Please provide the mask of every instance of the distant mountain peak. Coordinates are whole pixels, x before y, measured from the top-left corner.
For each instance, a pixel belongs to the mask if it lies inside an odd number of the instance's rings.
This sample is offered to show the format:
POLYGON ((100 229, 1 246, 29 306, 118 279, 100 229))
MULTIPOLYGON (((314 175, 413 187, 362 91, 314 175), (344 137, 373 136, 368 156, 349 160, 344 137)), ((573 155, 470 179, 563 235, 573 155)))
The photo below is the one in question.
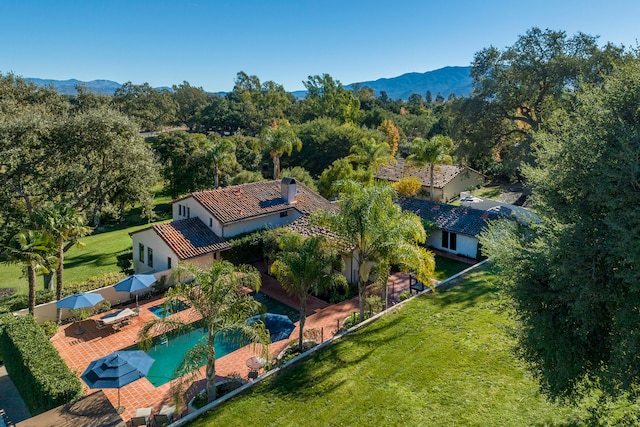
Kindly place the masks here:
POLYGON ((392 99, 401 99, 406 100, 414 93, 420 95, 424 99, 428 90, 434 99, 438 93, 446 98, 451 94, 458 96, 469 96, 472 88, 472 81, 470 75, 471 66, 449 66, 439 69, 422 73, 414 72, 406 73, 396 77, 388 78, 381 78, 376 80, 350 84, 344 87, 351 90, 355 85, 371 87, 378 97, 383 90, 387 93, 388 97, 392 99))

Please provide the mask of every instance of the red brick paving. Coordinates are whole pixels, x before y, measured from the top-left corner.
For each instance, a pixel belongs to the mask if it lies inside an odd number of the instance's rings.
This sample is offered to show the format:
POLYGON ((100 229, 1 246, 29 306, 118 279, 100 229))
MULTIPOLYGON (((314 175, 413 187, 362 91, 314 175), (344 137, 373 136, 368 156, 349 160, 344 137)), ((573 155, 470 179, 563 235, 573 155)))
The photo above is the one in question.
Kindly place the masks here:
MULTIPOLYGON (((69 366, 80 376, 92 361, 116 351, 137 344, 137 334, 142 325, 155 317, 147 308, 163 302, 159 297, 152 300, 141 301, 139 316, 134 318, 132 323, 116 332, 109 327, 97 329, 92 318, 85 320, 82 325, 85 332, 79 335, 74 334, 77 329, 75 324, 63 325, 51 340, 69 366)), ((323 341, 330 338, 338 331, 341 321, 359 308, 357 297, 332 305, 312 296, 308 300, 305 330, 314 329, 322 332, 323 341)), ((128 422, 138 408, 153 407, 154 412, 159 411, 163 404, 170 404, 170 382, 156 388, 145 377, 120 389, 120 404, 126 408, 120 416, 128 422)), ((247 359, 261 352, 251 344, 216 360, 216 374, 221 377, 238 374, 246 379, 249 371, 246 365, 247 359)), ((300 307, 297 299, 287 294, 273 277, 263 274, 262 292, 295 308, 300 307)), ((395 303, 400 292, 409 289, 408 275, 402 273, 396 273, 389 278, 389 300, 395 303)), ((270 353, 275 357, 288 344, 288 339, 270 345, 270 353)), ((102 389, 115 408, 118 404, 118 389, 102 389)), ((175 315, 187 317, 194 315, 190 309, 175 315)), ((299 333, 297 328, 292 333, 290 338, 295 339, 299 333)), ((205 382, 201 381, 194 388, 202 388, 205 382)), ((265 266, 255 265, 264 271, 265 266)), ((200 369, 204 379, 204 368, 200 369)))

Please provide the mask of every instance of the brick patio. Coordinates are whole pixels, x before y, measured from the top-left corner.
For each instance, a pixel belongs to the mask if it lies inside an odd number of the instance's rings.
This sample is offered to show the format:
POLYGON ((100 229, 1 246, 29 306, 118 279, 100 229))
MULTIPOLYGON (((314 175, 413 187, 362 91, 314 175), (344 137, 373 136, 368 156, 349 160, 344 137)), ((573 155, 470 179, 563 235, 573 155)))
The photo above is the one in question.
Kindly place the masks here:
MULTIPOLYGON (((109 327, 102 329, 97 328, 93 319, 101 315, 83 321, 82 326, 85 332, 76 335, 77 325, 69 324, 61 326, 58 332, 51 340, 71 369, 80 376, 92 361, 116 351, 121 350, 136 344, 138 331, 144 323, 155 318, 148 308, 161 303, 163 298, 158 297, 153 299, 141 301, 139 315, 133 318, 132 323, 115 332, 109 327)), ((351 313, 358 310, 358 297, 335 304, 329 304, 310 295, 307 305, 307 318, 304 330, 315 329, 322 332, 323 341, 331 338, 337 331, 341 322, 351 313)), ((160 410, 163 404, 171 404, 170 395, 170 382, 156 388, 146 378, 142 378, 120 389, 120 405, 126 407, 121 417, 128 422, 138 408, 152 407, 154 413, 160 410)), ((246 364, 247 359, 257 354, 253 346, 246 346, 216 360, 216 373, 220 378, 237 373, 247 380, 249 370, 246 364)), ((263 273, 262 292, 294 308, 300 307, 298 300, 286 293, 275 279, 263 273)), ((404 290, 409 290, 408 274, 396 273, 389 278, 389 297, 391 301, 397 301, 397 296, 404 290)), ((102 389, 115 408, 118 406, 118 389, 102 389)), ((283 340, 270 346, 270 351, 273 356, 278 355, 290 340, 283 340)), ((188 309, 174 316, 189 316, 193 314, 188 309)), ((299 334, 296 322, 296 328, 290 336, 294 340, 299 334)), ((204 381, 200 381, 196 388, 204 387, 204 381)), ((264 271, 264 267, 256 263, 259 269, 264 271)), ((204 379, 204 368, 200 370, 204 379)), ((192 394, 197 390, 190 390, 192 394)))

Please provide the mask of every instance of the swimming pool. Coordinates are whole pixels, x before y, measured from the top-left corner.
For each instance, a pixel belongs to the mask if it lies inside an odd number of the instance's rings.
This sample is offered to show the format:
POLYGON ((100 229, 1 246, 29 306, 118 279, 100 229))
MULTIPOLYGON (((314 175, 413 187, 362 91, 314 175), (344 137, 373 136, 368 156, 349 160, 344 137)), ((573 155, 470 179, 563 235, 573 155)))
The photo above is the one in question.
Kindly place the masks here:
MULTIPOLYGON (((166 341, 161 337, 154 338, 152 347, 145 352, 155 360, 147 375, 147 379, 157 388, 171 380, 174 372, 184 357, 186 352, 202 339, 206 339, 206 329, 195 324, 192 330, 166 337, 166 341)), ((270 297, 264 293, 258 292, 251 295, 265 306, 267 312, 286 315, 294 322, 299 321, 299 311, 270 297)), ((217 336, 214 343, 217 359, 232 352, 245 345, 229 337, 217 336)), ((138 349, 135 346, 128 349, 138 349)))
POLYGON ((174 301, 167 307, 163 304, 158 305, 154 306, 148 308, 148 310, 158 317, 162 318, 180 312, 190 307, 182 301, 174 301))

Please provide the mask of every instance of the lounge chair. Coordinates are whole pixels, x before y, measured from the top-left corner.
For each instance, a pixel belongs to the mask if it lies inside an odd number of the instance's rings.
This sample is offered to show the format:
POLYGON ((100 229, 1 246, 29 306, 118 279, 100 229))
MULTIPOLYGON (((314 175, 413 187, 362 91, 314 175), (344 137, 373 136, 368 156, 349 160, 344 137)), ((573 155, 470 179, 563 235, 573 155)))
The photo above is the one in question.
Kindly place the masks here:
POLYGON ((175 412, 176 406, 174 405, 169 406, 164 404, 158 414, 154 414, 154 425, 157 427, 165 427, 171 423, 175 412))
POLYGON ((138 409, 137 408, 135 416, 131 418, 131 426, 149 426, 149 422, 151 415, 152 408, 151 407, 138 409))

